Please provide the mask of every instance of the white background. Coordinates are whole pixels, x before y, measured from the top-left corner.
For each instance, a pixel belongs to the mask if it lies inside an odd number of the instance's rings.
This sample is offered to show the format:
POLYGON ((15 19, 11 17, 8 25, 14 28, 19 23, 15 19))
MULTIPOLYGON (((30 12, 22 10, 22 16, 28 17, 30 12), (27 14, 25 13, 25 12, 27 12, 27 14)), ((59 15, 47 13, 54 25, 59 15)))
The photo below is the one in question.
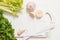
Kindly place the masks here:
POLYGON ((55 16, 56 20, 56 25, 54 31, 53 31, 50 39, 47 40, 60 40, 60 0, 47 0, 50 2, 48 2, 50 10, 55 16))
MULTIPOLYGON (((48 39, 45 40, 60 40, 60 0, 37 0, 36 2, 38 1, 40 1, 41 4, 40 6, 41 6, 41 9, 43 5, 43 8, 44 10, 51 12, 51 15, 53 13, 54 16, 54 15, 56 20, 55 20, 56 26, 55 26, 55 29, 52 31, 51 36, 48 39), (46 9, 44 9, 45 7, 46 9)), ((38 39, 34 39, 34 40, 38 40, 38 39)), ((39 39, 39 40, 41 40, 39 39)), ((31 40, 32 40, 32 39, 31 40)))
MULTIPOLYGON (((40 6, 40 9, 42 9, 44 12, 49 12, 54 15, 55 18, 55 29, 52 31, 52 33, 50 34, 51 36, 48 39, 43 39, 43 40, 60 40, 60 0, 24 0, 24 3, 28 2, 28 1, 35 1, 37 3, 37 6, 40 6), (37 2, 38 2, 38 3, 37 2)), ((40 39, 31 39, 31 40, 40 40, 40 39)), ((19 38, 18 40, 20 40, 19 38)), ((26 5, 25 6, 26 6, 26 5)), ((41 40, 42 40, 42 39, 41 40)))
MULTIPOLYGON (((40 0, 41 3, 45 3, 49 6, 44 5, 46 6, 46 10, 47 10, 52 13, 53 13, 53 15, 55 16, 56 22, 55 20, 56 25, 54 30, 53 30, 49 39, 46 40, 60 40, 60 0, 40 0)), ((33 39, 36 40, 38 39, 33 39)), ((37 1, 38 1, 39 0, 37 0, 37 1)), ((44 6, 43 5, 43 7, 44 7, 44 6)), ((32 39, 31 38, 31 40, 32 40, 32 39)), ((39 38, 39 40, 40 40, 40 39, 39 38)))

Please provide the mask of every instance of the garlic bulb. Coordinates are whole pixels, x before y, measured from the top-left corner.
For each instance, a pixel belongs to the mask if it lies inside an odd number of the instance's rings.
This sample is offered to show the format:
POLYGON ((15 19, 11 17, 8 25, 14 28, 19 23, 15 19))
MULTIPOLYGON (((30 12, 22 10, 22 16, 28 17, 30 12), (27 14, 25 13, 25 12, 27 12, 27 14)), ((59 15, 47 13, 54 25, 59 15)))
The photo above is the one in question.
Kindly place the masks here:
POLYGON ((27 5, 27 11, 29 12, 33 12, 36 6, 35 3, 31 2, 30 1, 27 5))
POLYGON ((39 19, 43 16, 43 12, 40 10, 38 10, 36 14, 36 18, 39 19))

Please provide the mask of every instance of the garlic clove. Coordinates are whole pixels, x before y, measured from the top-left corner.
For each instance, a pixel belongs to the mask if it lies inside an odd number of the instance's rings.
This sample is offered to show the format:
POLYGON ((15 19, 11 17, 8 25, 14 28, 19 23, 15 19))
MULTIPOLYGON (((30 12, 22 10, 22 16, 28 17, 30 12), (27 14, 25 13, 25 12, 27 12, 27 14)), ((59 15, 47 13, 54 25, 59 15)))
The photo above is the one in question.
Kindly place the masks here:
POLYGON ((25 32, 25 30, 24 29, 20 29, 17 33, 18 36, 22 35, 21 34, 25 32))
POLYGON ((30 12, 29 14, 32 19, 34 19, 35 16, 33 12, 30 12))

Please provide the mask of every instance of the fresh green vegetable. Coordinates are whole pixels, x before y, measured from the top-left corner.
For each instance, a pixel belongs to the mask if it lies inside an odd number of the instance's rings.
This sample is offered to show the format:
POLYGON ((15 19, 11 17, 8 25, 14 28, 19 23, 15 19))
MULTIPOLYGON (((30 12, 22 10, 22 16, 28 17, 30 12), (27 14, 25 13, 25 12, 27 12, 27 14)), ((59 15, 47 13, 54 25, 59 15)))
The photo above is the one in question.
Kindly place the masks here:
POLYGON ((3 11, 0 10, 0 40, 17 40, 14 36, 14 28, 13 30, 11 23, 7 20, 9 19, 6 19, 3 15, 3 11))
POLYGON ((0 9, 4 11, 6 11, 16 16, 18 16, 18 12, 22 9, 23 0, 0 0, 0 9))

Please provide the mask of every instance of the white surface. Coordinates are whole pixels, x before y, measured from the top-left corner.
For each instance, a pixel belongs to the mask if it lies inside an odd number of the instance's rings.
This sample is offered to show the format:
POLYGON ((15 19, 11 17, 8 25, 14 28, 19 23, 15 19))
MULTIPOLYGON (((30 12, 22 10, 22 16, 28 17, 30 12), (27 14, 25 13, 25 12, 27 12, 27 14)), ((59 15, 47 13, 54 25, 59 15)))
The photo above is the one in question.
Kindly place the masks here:
MULTIPOLYGON (((60 17, 60 14, 59 14, 60 13, 59 10, 60 10, 60 6, 59 6, 60 3, 59 0, 36 0, 36 1, 34 0, 32 1, 39 2, 37 3, 38 8, 42 9, 44 12, 47 12, 47 11, 50 12, 52 14, 52 12, 56 19, 56 26, 53 32, 52 33, 51 37, 48 39, 47 40, 60 40, 59 36, 60 37, 59 35, 60 35, 59 31, 60 29, 59 29, 60 27, 59 26, 60 26, 59 22, 60 23, 60 18, 59 17, 60 17), (39 7, 39 6, 41 6, 39 7)), ((17 24, 14 24, 16 28, 17 27, 18 28, 18 26, 21 27, 19 26, 20 24, 19 24, 19 21, 17 19, 10 16, 10 18, 12 18, 12 19, 16 19, 17 21, 16 20, 17 24), (17 26, 16 25, 17 25, 17 26)), ((26 3, 24 3, 26 7, 26 4, 28 2, 28 0, 25 0, 26 1, 26 3)), ((18 18, 23 15, 22 14, 18 18)), ((22 11, 23 13, 26 13, 22 11)), ((37 38, 36 40, 38 40, 37 38)), ((31 1, 31 0, 30 0, 31 1)), ((15 21, 14 22, 15 22, 15 21)), ((20 39, 19 39, 20 40, 20 39)), ((32 39, 31 39, 32 40, 32 39)), ((35 40, 35 39, 34 39, 35 40)), ((40 39, 39 39, 40 40, 40 39)))
MULTIPOLYGON (((40 19, 35 19, 37 18, 33 19, 32 19, 26 11, 26 6, 28 2, 31 2, 29 0, 27 1, 25 0, 23 7, 24 8, 19 16, 20 17, 14 18, 16 17, 12 17, 8 15, 8 17, 5 13, 5 16, 8 18, 12 25, 15 30, 15 35, 17 35, 17 33, 21 28, 26 30, 25 31, 22 35, 23 36, 25 36, 30 35, 28 36, 32 35, 37 34, 35 33, 42 32, 44 30, 46 30, 52 27, 50 25, 51 19, 50 21, 49 15, 46 15, 46 14, 46 10, 40 9, 44 11, 43 12, 45 15, 42 15, 44 16, 40 19), (25 3, 26 3, 26 4, 25 5, 25 3)), ((36 10, 40 8, 39 4, 40 4, 38 0, 37 3, 36 0, 32 1, 34 2, 36 2, 36 9, 36 10)), ((43 8, 43 7, 42 6, 42 8, 43 8)))

